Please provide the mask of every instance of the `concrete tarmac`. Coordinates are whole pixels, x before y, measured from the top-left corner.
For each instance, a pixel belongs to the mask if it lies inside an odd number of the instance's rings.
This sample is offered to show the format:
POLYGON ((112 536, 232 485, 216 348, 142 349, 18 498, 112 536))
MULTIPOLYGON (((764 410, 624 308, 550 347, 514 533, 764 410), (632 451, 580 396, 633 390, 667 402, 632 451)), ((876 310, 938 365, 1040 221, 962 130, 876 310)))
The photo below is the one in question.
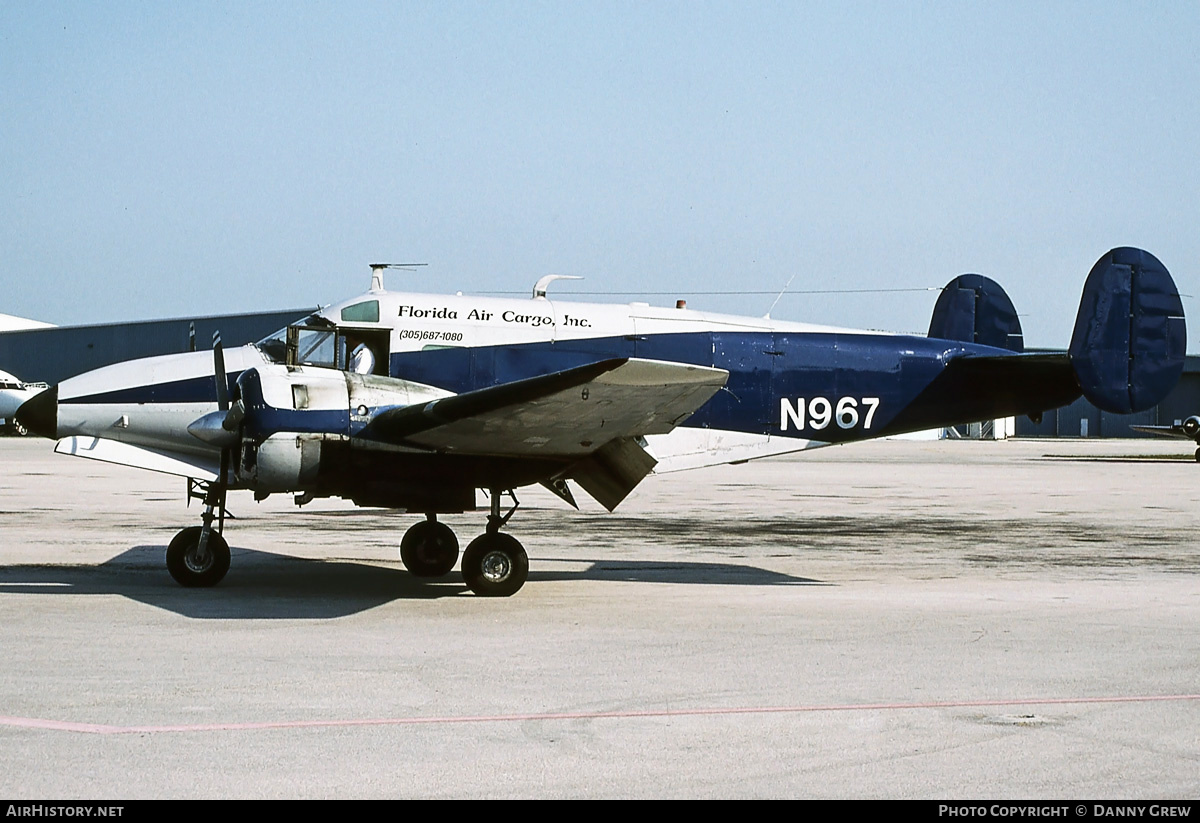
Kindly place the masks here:
MULTIPOLYGON (((513 599, 477 599, 455 577, 420 584, 398 563, 397 544, 413 517, 323 500, 298 511, 287 498, 254 503, 247 492, 231 494, 233 569, 214 590, 182 590, 165 572, 162 552, 175 530, 198 522, 199 506, 184 507, 182 480, 53 454, 48 441, 3 439, 0 456, 0 798, 481 798, 558 797, 1198 798, 1200 789, 1200 472, 1185 441, 878 442, 826 449, 795 457, 650 478, 612 515, 589 503, 576 513, 542 490, 526 490, 510 528, 531 554, 531 579, 513 599)), ((446 518, 464 545, 483 529, 481 512, 446 518)))

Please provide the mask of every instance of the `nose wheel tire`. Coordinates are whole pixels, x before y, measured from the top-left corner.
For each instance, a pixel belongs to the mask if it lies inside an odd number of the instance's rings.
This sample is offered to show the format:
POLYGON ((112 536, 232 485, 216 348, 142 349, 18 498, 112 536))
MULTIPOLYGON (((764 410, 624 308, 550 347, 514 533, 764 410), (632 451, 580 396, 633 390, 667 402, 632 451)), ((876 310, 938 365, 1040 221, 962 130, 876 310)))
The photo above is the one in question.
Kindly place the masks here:
POLYGON ((401 560, 408 571, 418 577, 440 577, 448 574, 454 569, 459 557, 459 545, 456 537, 450 527, 440 522, 427 520, 418 522, 408 529, 401 541, 400 552, 401 560))
POLYGON ((462 557, 462 573, 467 586, 478 596, 506 597, 515 594, 524 584, 528 576, 528 556, 519 541, 505 533, 496 532, 483 534, 469 544, 462 557))
POLYGON ((211 531, 202 555, 199 546, 202 527, 194 526, 183 529, 171 540, 166 553, 166 566, 172 577, 183 587, 210 587, 216 585, 228 572, 230 565, 230 551, 224 538, 215 531, 211 531))

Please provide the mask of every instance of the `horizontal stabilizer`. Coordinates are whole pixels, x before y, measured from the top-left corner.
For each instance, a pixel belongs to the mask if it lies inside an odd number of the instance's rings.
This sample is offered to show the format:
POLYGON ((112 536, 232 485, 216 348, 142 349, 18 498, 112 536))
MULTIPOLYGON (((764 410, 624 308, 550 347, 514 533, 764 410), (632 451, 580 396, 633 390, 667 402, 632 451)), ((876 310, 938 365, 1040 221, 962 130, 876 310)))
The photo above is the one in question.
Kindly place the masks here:
POLYGON ((1082 392, 1095 406, 1112 413, 1131 413, 1153 407, 1176 385, 1183 369, 1186 344, 1186 331, 1181 300, 1175 283, 1162 263, 1149 253, 1140 249, 1124 247, 1107 252, 1093 267, 1085 284, 1069 353, 1082 392))
POLYGON ((990 278, 977 274, 963 274, 953 280, 943 288, 935 305, 928 333, 929 338, 963 341, 1021 352, 1024 347, 1021 326, 1013 303, 1002 287, 990 278))
POLYGON ((946 421, 975 421, 1025 415, 1037 418, 1044 410, 1066 405, 1079 397, 1080 391, 1068 354, 1033 352, 991 356, 964 356, 953 359, 921 394, 890 422, 880 434, 885 436, 947 425, 946 421))

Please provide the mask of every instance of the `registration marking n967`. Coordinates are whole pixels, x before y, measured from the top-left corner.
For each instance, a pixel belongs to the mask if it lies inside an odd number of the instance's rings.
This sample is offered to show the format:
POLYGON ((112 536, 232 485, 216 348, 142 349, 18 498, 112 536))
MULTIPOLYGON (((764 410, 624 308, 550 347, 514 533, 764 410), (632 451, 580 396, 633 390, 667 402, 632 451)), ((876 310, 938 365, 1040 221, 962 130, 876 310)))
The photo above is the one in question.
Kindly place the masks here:
POLYGON ((860 397, 844 396, 833 401, 825 397, 818 396, 810 399, 780 397, 780 431, 787 431, 790 425, 798 431, 806 429, 821 430, 833 424, 842 429, 852 429, 860 425, 865 430, 871 428, 874 415, 880 403, 879 397, 860 397))

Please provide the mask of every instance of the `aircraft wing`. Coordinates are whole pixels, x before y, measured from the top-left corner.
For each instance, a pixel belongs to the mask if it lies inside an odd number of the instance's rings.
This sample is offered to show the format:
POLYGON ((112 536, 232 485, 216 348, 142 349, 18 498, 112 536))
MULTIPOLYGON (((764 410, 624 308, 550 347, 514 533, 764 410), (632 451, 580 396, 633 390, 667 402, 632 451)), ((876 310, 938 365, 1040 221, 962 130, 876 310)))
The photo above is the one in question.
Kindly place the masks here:
POLYGON ((55 453, 64 454, 211 482, 217 479, 219 471, 219 463, 216 457, 203 457, 134 445, 109 439, 86 436, 72 436, 61 439, 55 447, 55 453))
POLYGON ((1167 437, 1188 440, 1192 440, 1195 438, 1184 432, 1182 426, 1150 425, 1131 425, 1130 428, 1136 431, 1167 437))
POLYGON ((609 360, 414 405, 387 410, 377 415, 359 435, 394 444, 422 447, 441 452, 518 457, 587 457, 616 440, 670 432, 724 386, 729 374, 723 369, 631 358, 609 360))

